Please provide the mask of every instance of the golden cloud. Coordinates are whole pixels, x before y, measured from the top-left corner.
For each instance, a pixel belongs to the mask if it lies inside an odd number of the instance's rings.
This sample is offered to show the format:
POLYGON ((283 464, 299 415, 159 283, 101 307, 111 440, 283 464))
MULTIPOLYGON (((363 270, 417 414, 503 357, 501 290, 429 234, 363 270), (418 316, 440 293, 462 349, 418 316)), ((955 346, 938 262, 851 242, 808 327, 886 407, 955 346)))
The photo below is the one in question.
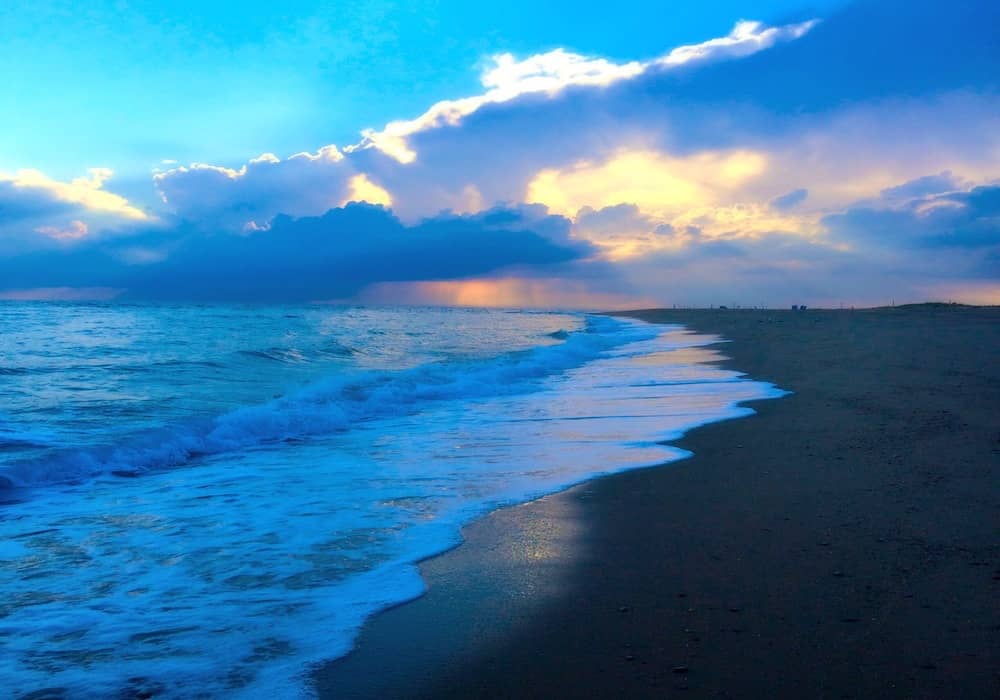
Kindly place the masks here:
POLYGON ((551 211, 571 217, 584 207, 600 208, 621 204, 635 204, 643 212, 666 220, 692 208, 709 206, 725 200, 737 188, 766 170, 768 163, 766 155, 755 151, 740 149, 727 151, 708 151, 686 156, 676 156, 649 150, 622 151, 603 162, 581 161, 565 169, 547 169, 537 173, 527 186, 526 201, 545 204, 551 211))
POLYGON ((12 175, 0 174, 0 182, 5 181, 11 183, 16 189, 41 192, 58 201, 79 205, 89 210, 115 215, 126 219, 143 221, 151 218, 147 213, 132 205, 126 198, 103 189, 103 185, 113 174, 111 170, 103 168, 93 168, 88 170, 89 175, 66 182, 55 180, 38 170, 30 169, 18 170, 12 175))
POLYGON ((350 202, 365 202, 389 207, 392 203, 392 198, 388 191, 371 180, 365 174, 361 173, 350 178, 348 182, 348 194, 340 205, 342 206, 350 202))
POLYGON ((649 150, 623 150, 603 162, 581 161, 567 168, 542 170, 533 177, 527 188, 527 201, 545 204, 551 211, 575 219, 574 235, 598 245, 609 259, 623 259, 659 250, 682 248, 697 238, 739 238, 754 237, 777 231, 811 236, 819 232, 816 216, 805 216, 778 211, 764 202, 747 201, 752 195, 748 186, 757 183, 768 172, 769 160, 765 153, 744 149, 699 152, 685 157, 649 150), (590 223, 596 211, 629 205, 635 214, 594 228, 590 223))

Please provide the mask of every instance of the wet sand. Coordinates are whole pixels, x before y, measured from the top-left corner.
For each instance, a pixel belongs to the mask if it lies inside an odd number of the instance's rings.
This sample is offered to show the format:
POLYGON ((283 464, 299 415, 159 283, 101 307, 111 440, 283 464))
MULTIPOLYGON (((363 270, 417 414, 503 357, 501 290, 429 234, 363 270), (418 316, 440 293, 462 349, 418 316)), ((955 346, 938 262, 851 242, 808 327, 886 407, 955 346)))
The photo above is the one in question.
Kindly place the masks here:
POLYGON ((645 311, 634 315, 726 336, 727 365, 796 393, 779 400, 754 403, 757 416, 698 428, 677 444, 695 456, 674 464, 602 478, 532 503, 495 512, 465 529, 466 544, 421 565, 430 590, 424 597, 381 614, 367 624, 353 653, 318 670, 314 680, 322 698, 877 698, 1000 698, 1000 343, 1000 308, 922 307, 859 311, 645 311))

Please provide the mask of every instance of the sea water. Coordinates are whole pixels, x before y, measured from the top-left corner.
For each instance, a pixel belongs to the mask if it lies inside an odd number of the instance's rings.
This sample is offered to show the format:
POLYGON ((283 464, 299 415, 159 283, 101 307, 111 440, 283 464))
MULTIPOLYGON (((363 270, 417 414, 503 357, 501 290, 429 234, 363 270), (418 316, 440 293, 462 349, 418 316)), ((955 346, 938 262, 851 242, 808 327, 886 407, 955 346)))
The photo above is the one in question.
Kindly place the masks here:
POLYGON ((347 652, 366 616, 421 594, 424 587, 415 563, 458 544, 461 526, 484 512, 549 494, 598 475, 677 460, 688 454, 664 443, 701 424, 750 414, 743 401, 781 396, 780 389, 713 364, 715 337, 599 315, 492 310, 299 306, 171 306, 4 303, 0 309, 0 684, 10 696, 63 697, 309 697, 309 667, 347 652))

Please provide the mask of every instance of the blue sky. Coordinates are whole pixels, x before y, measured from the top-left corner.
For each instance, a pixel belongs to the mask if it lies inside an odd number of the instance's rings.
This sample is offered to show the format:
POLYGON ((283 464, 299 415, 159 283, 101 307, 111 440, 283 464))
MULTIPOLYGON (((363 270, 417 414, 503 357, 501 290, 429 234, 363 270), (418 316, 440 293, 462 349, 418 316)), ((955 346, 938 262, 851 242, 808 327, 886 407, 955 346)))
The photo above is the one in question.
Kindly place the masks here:
POLYGON ((611 7, 559 3, 483 6, 477 3, 332 3, 102 2, 9 3, 0 8, 1 69, 7 80, 0 102, 0 298, 107 298, 229 300, 317 300, 601 307, 661 304, 867 304, 934 299, 1000 304, 1000 5, 993 0, 854 0, 843 2, 618 3, 611 7))
POLYGON ((833 4, 830 0, 814 1, 807 11, 798 0, 721 0, 692 3, 641 2, 617 4, 612 11, 605 4, 565 1, 492 3, 370 0, 361 2, 156 0, 12 0, 0 6, 0 71, 7 86, 0 95, 0 113, 5 114, 0 146, 6 167, 37 167, 56 177, 70 178, 89 166, 111 167, 122 177, 145 175, 163 159, 239 164, 265 150, 285 155, 316 148, 317 144, 353 142, 362 128, 380 126, 391 119, 418 114, 430 103, 476 90, 481 61, 498 51, 530 56, 556 47, 622 60, 649 58, 672 46, 695 42, 726 33, 736 19, 746 17, 775 21, 807 16, 833 4))

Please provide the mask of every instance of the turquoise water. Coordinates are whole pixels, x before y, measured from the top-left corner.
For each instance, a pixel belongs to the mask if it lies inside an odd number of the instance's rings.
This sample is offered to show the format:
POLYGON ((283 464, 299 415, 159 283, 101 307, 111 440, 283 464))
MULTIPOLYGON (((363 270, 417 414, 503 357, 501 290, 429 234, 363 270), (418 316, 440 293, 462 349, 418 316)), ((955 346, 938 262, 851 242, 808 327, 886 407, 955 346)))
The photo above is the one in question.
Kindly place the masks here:
POLYGON ((160 697, 308 697, 304 676, 312 664, 346 653, 366 616, 423 592, 415 562, 455 545, 462 524, 489 510, 538 497, 600 474, 676 460, 686 453, 659 443, 700 424, 748 414, 742 401, 780 396, 782 391, 706 362, 696 349, 718 340, 676 328, 581 314, 481 310, 393 308, 0 304, 0 645, 0 678, 15 697, 50 687, 71 698, 150 692, 160 697))

